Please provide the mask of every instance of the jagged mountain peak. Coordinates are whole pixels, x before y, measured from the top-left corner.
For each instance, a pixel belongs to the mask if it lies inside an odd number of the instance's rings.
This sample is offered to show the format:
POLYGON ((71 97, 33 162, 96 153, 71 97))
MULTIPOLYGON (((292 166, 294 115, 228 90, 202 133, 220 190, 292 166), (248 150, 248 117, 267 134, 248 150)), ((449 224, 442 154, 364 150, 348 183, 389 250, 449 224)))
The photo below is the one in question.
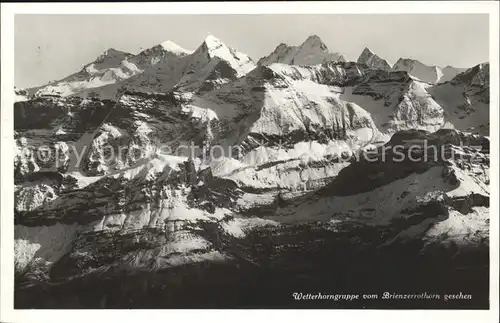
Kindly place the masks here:
POLYGON ((430 67, 435 67, 430 65, 425 64, 418 60, 413 58, 405 57, 400 57, 397 61, 394 66, 398 66, 402 67, 409 66, 422 65, 430 67))
POLYGON ((208 34, 205 38, 204 41, 209 43, 213 42, 214 43, 222 43, 222 41, 217 37, 212 34, 208 34))
POLYGON ((311 35, 307 37, 305 42, 310 42, 317 41, 321 42, 321 38, 318 35, 314 34, 312 35, 311 35))
POLYGON ((345 58, 340 53, 330 52, 328 48, 318 35, 309 35, 301 45, 297 46, 291 46, 284 43, 279 44, 272 53, 265 57, 261 58, 258 62, 259 65, 269 65, 275 63, 279 63, 293 65, 315 65, 333 61, 345 61, 345 58))
POLYGON ((480 70, 485 69, 489 69, 489 67, 490 63, 488 62, 485 62, 478 64, 480 70))
POLYGON ((372 51, 367 47, 365 47, 362 52, 361 55, 374 55, 373 51, 372 51))
POLYGON ((398 68, 401 69, 408 68, 412 68, 418 66, 424 66, 428 68, 434 69, 437 68, 442 69, 436 65, 429 65, 425 64, 418 60, 413 58, 404 57, 400 57, 394 65, 393 67, 394 69, 398 68))
POLYGON ((213 35, 210 34, 204 39, 203 44, 209 48, 218 48, 222 46, 226 46, 221 40, 213 35))
POLYGON ((377 55, 372 52, 368 47, 365 47, 358 59, 356 63, 363 64, 364 64, 371 68, 378 69, 386 71, 390 71, 391 67, 387 60, 381 58, 377 55))
MULTIPOLYGON (((206 37, 198 48, 194 51, 193 55, 201 54, 203 56, 208 54, 208 58, 214 58, 220 56, 221 53, 230 52, 230 48, 220 39, 210 34, 206 37)), ((223 57, 218 57, 221 58, 223 57)))
POLYGON ((227 62, 236 72, 239 77, 247 73, 255 67, 255 65, 251 58, 247 55, 227 46, 222 40, 210 34, 205 38, 203 42, 194 53, 190 56, 188 65, 191 69, 195 66, 199 66, 194 69, 200 68, 203 61, 203 64, 208 64, 210 60, 217 59, 227 62))
POLYGON ((121 51, 111 47, 105 50, 102 55, 110 56, 120 54, 130 54, 123 51, 121 51))
POLYGON ((328 51, 328 49, 326 45, 324 43, 319 36, 315 35, 312 35, 308 37, 301 46, 302 47, 308 47, 313 48, 318 47, 323 51, 328 51))
POLYGON ((98 59, 101 59, 111 57, 129 57, 133 56, 133 54, 115 49, 116 48, 107 48, 102 54, 98 56, 98 59))
POLYGON ((149 48, 145 49, 135 56, 130 59, 129 61, 137 66, 142 71, 154 66, 156 67, 159 62, 167 60, 175 60, 186 56, 192 53, 192 51, 185 49, 173 42, 168 40, 149 48))
POLYGON ((194 51, 190 50, 188 50, 182 47, 170 40, 167 40, 163 42, 159 45, 166 51, 171 52, 175 54, 181 54, 185 55, 190 54, 194 51))
POLYGON ((473 86, 480 86, 484 87, 485 86, 489 87, 489 62, 485 63, 481 63, 458 74, 452 79, 452 83, 462 83, 473 86))
POLYGON ((422 63, 414 59, 410 58, 402 58, 402 57, 398 59, 394 66, 395 67, 400 67, 409 66, 418 63, 422 64, 422 63))
POLYGON ((289 47, 289 45, 285 43, 280 43, 276 48, 275 50, 278 50, 283 49, 289 47))

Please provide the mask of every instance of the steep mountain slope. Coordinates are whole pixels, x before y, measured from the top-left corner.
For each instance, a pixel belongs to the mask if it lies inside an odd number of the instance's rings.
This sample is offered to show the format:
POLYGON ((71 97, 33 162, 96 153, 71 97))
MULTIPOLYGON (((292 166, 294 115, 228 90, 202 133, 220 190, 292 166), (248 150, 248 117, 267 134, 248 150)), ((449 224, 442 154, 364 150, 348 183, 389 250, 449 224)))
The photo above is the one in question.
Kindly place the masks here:
MULTIPOLYGON (((141 156, 150 154, 163 145, 168 145, 172 151, 192 143, 198 147, 188 154, 187 150, 180 152, 185 156, 202 156, 216 145, 218 154, 237 159, 250 166, 265 163, 298 159, 306 162, 357 150, 388 141, 391 135, 399 130, 416 129, 435 131, 441 128, 454 128, 465 130, 477 119, 474 114, 461 123, 449 116, 455 103, 446 95, 469 91, 473 97, 483 94, 487 84, 477 85, 469 90, 459 83, 441 85, 431 88, 403 72, 387 72, 361 68, 353 63, 329 63, 310 67, 298 67, 281 64, 258 67, 248 74, 215 89, 196 93, 177 91, 165 94, 145 94, 138 92, 126 92, 118 102, 75 99, 41 98, 16 106, 16 138, 22 139, 35 148, 44 144, 53 146, 61 141, 67 145, 85 145, 87 151, 76 170, 95 176, 132 166, 137 161, 134 151, 141 156), (105 149, 112 146, 116 154, 119 147, 129 152, 122 154, 122 160, 106 158, 105 149), (34 127, 29 118, 41 111, 50 112, 34 127), (480 94, 473 94, 472 89, 480 94)), ((481 125, 488 116, 487 103, 482 103, 478 121, 481 125)), ((20 172, 29 167, 29 157, 19 159, 20 172)), ((484 126, 476 132, 485 133, 488 128, 484 126)), ((218 84, 223 84, 225 80, 218 78, 218 84)))
POLYGON ((406 72, 390 72, 388 73, 376 73, 369 75, 360 83, 353 87, 346 87, 344 93, 339 97, 343 100, 355 102, 369 112, 377 125, 380 132, 390 135, 399 130, 416 129, 422 129, 430 131, 435 131, 444 125, 443 114, 442 109, 429 94, 426 89, 427 84, 423 83, 406 72))
POLYGON ((269 65, 275 63, 279 63, 293 65, 312 65, 338 61, 345 61, 345 58, 341 54, 330 52, 327 47, 317 35, 311 35, 299 46, 290 46, 283 43, 281 44, 269 55, 260 59, 257 64, 260 65, 269 65))
MULTIPOLYGON (((77 170, 92 175, 99 175, 132 166, 137 158, 123 151, 122 160, 106 160, 105 148, 111 145, 116 153, 119 147, 142 154, 148 154, 158 147, 167 145, 174 150, 191 142, 200 148, 193 153, 200 156, 214 144, 224 151, 224 155, 240 159, 251 166, 278 160, 320 158, 326 154, 339 153, 344 149, 358 149, 370 142, 377 136, 377 128, 367 113, 360 107, 338 99, 339 86, 314 83, 309 77, 320 78, 321 82, 329 84, 346 82, 357 77, 355 65, 345 69, 340 65, 324 66, 323 75, 315 75, 316 71, 304 69, 298 70, 285 65, 274 65, 270 67, 259 67, 245 76, 215 90, 195 95, 183 92, 175 92, 167 94, 145 94, 138 92, 127 92, 117 103, 75 98, 41 98, 16 106, 16 138, 27 141, 27 145, 35 149, 43 144, 54 145, 62 140, 69 146, 75 145, 87 148, 77 170), (32 116, 41 112, 47 113, 45 119, 32 124, 32 116), (313 152, 303 148, 315 146, 313 152)), ((29 163, 30 157, 19 157, 20 173, 29 163)), ((77 155, 70 153, 67 162, 71 164, 77 155)), ((183 154, 190 152, 184 149, 183 154)))
POLYGON ((393 70, 398 71, 406 71, 421 80, 430 83, 434 84, 439 83, 443 83, 451 80, 460 73, 464 72, 467 69, 460 68, 456 68, 449 65, 443 68, 436 66, 429 66, 422 63, 417 60, 406 58, 400 58, 392 68, 393 70))
POLYGON ((296 68, 280 64, 274 64, 268 67, 261 66, 244 77, 213 92, 209 92, 202 96, 193 98, 193 105, 214 110, 219 117, 219 122, 224 131, 221 135, 224 139, 223 146, 241 144, 246 152, 259 147, 259 143, 269 147, 276 146, 280 141, 282 145, 289 147, 304 141, 318 141, 326 145, 335 138, 342 141, 352 138, 359 143, 366 142, 375 135, 372 130, 376 128, 369 116, 360 107, 338 100, 340 88, 334 84, 341 84, 356 76, 348 76, 342 65, 324 65, 318 69, 296 68), (322 79, 317 84, 311 78, 322 79))
POLYGON ((94 61, 86 65, 78 72, 58 81, 53 82, 45 86, 29 89, 29 91, 37 95, 54 95, 67 96, 91 88, 96 88, 108 84, 114 83, 127 78, 139 72, 138 66, 127 61, 134 55, 110 48, 103 53, 94 61))
POLYGON ((484 63, 471 68, 464 72, 459 74, 449 82, 438 84, 432 87, 428 88, 428 91, 443 109, 444 113, 445 122, 455 128, 485 135, 489 135, 489 63, 484 63))
MULTIPOLYGON (((457 255, 462 252, 466 253, 471 248, 487 248, 489 192, 489 140, 482 136, 463 133, 453 130, 440 130, 432 134, 424 131, 412 131, 396 132, 391 141, 377 151, 362 155, 360 159, 341 171, 335 181, 317 192, 321 198, 317 201, 319 208, 316 216, 332 214, 343 221, 360 221, 364 224, 373 225, 393 225, 395 229, 394 236, 384 241, 385 246, 399 242, 407 242, 418 238, 423 240, 422 248, 432 248, 441 244, 458 246, 457 255), (360 181, 352 182, 356 178, 364 178, 360 181), (382 199, 385 205, 377 205, 382 199), (410 149, 414 150, 409 159, 410 149)), ((296 216, 300 216, 301 210, 294 210, 296 216)), ((309 219, 314 219, 313 212, 309 212, 309 219)))
POLYGON ((407 58, 400 58, 394 65, 392 68, 395 71, 405 71, 409 73, 417 78, 422 81, 434 84, 439 82, 443 76, 442 70, 437 66, 428 66, 416 60, 407 58))
POLYGON ((448 66, 445 67, 441 69, 443 75, 440 79, 440 83, 443 83, 451 80, 456 76, 461 73, 466 71, 466 69, 462 68, 456 68, 448 65, 448 66))
POLYGON ((392 70, 390 65, 386 60, 381 58, 377 55, 373 53, 370 49, 367 48, 366 47, 360 55, 357 61, 358 64, 364 64, 370 67, 370 68, 379 69, 384 71, 388 71, 392 70))
POLYGON ((183 68, 184 72, 176 87, 180 91, 200 88, 204 91, 219 87, 222 84, 229 82, 246 74, 255 68, 253 61, 246 55, 226 46, 222 41, 215 37, 210 35, 205 40, 199 48, 186 60, 183 68))

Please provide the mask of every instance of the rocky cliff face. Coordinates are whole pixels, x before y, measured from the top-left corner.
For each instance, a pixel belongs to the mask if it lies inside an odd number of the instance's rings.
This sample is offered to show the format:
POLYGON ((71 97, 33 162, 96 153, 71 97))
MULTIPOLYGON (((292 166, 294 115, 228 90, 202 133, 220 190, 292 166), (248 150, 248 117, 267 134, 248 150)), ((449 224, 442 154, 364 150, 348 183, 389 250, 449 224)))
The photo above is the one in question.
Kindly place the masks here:
POLYGON ((489 135, 489 64, 480 64, 458 75, 449 82, 439 84, 429 88, 428 91, 443 109, 445 117, 445 122, 451 127, 485 135, 489 135))
MULTIPOLYGON (((312 176, 314 168, 324 173, 331 168, 332 180, 301 191, 294 191, 285 185, 256 189, 246 183, 241 168, 224 175, 215 165, 205 169, 194 159, 160 156, 142 165, 105 176, 82 188, 75 187, 77 180, 71 176, 49 180, 46 175, 23 185, 16 191, 16 266, 21 306, 50 306, 47 302, 32 298, 43 288, 53 294, 65 286, 69 290, 79 290, 88 284, 94 285, 106 277, 117 282, 123 277, 142 277, 148 287, 128 287, 147 298, 147 290, 157 290, 149 282, 149 275, 163 275, 164 279, 174 279, 174 268, 182 269, 189 280, 196 274, 207 278, 211 271, 206 264, 225 264, 231 268, 237 264, 254 268, 275 268, 279 285, 293 283, 281 274, 283 262, 299 266, 298 260, 306 254, 319 256, 325 252, 341 252, 330 245, 343 240, 345 253, 351 243, 369 250, 374 247, 385 254, 403 250, 424 253, 431 261, 436 253, 443 257, 454 257, 455 264, 466 265, 471 254, 487 253, 489 191, 488 186, 488 142, 485 138, 448 130, 433 134, 423 131, 397 132, 387 146, 401 144, 407 149, 417 141, 424 149, 424 138, 437 145, 438 153, 451 159, 396 163, 392 152, 383 152, 382 147, 360 160, 342 166, 335 158, 318 164, 298 165, 302 169, 301 176, 312 176), (463 141, 469 146, 456 146, 463 141), (375 242, 371 235, 379 236, 375 242)), ((126 306, 113 294, 97 287, 94 291, 96 303, 92 305, 84 298, 78 297, 77 306, 91 307, 126 306)), ((255 177, 272 175, 272 166, 252 168, 255 177)), ((287 170, 280 168, 286 178, 294 177, 290 161, 287 170)), ((153 301, 145 307, 170 306, 175 303, 157 303, 153 301)), ((422 157, 426 150, 416 151, 416 157, 422 157)), ((313 262, 313 268, 327 264, 313 262)), ((281 286, 275 293, 285 293, 281 286)), ((63 306, 76 306, 68 302, 73 296, 63 306)), ((224 285, 225 279, 217 278, 224 285)), ((267 280, 275 276, 263 276, 267 280)))
MULTIPOLYGON (((344 289, 423 288, 473 290, 487 288, 487 269, 489 205, 489 64, 478 65, 441 84, 429 84, 407 71, 390 71, 374 54, 366 52, 359 63, 330 60, 324 44, 313 36, 300 47, 278 51, 289 53, 271 63, 270 59, 255 65, 249 57, 230 48, 214 37, 209 37, 193 53, 168 42, 135 56, 110 52, 94 63, 95 70, 117 69, 126 60, 142 71, 97 90, 102 97, 89 98, 86 91, 66 96, 36 96, 15 103, 15 234, 16 306, 23 308, 76 307, 80 308, 289 306, 284 296, 305 286, 323 287, 327 277, 344 277, 347 285, 336 279, 327 287, 344 289), (255 296, 255 289, 273 283, 276 287, 268 297, 234 298, 231 290, 255 296), (199 292, 215 285, 223 292, 208 305, 199 292), (479 281, 474 287, 463 283, 468 274, 477 274, 479 281), (393 280, 398 271, 407 272, 413 279, 393 280), (306 65, 287 60, 292 56, 306 65), (180 294, 187 295, 185 300, 173 297, 180 294), (466 268, 457 275, 455 268, 466 268), (348 264, 338 259, 352 259, 348 264), (354 274, 352 268, 363 268, 354 274)), ((488 299, 479 295, 474 306, 482 307, 488 299)))
POLYGON ((366 224, 378 225, 385 223, 394 225, 394 236, 386 241, 384 245, 411 240, 418 236, 424 241, 424 249, 442 243, 448 245, 453 244, 466 250, 474 246, 482 248, 488 245, 484 238, 488 235, 487 225, 489 200, 489 140, 482 136, 463 133, 453 130, 440 130, 434 133, 412 130, 396 133, 387 144, 374 151, 364 155, 348 167, 342 170, 334 181, 317 192, 321 198, 319 214, 323 206, 343 219, 362 220, 366 224), (369 208, 369 201, 374 191, 387 195, 384 199, 386 206, 369 208), (331 206, 340 204, 353 206, 347 210, 331 206), (401 162, 403 154, 409 156, 410 146, 413 151, 411 157, 401 162), (355 204, 365 197, 368 203, 355 204), (353 178, 364 178, 352 185, 353 178), (465 227, 455 227, 460 221, 465 227))

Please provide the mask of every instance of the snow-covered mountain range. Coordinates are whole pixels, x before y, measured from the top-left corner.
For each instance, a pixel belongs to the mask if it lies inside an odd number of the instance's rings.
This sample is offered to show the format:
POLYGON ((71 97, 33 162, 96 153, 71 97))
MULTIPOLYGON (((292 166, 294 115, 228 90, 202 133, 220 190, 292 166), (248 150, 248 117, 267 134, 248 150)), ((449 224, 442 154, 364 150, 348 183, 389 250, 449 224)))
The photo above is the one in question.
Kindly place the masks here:
MULTIPOLYGON (((84 66, 81 71, 43 86, 26 89, 30 94, 43 95, 88 95, 106 98, 114 98, 119 89, 166 91, 176 86, 183 87, 193 82, 195 87, 200 88, 199 83, 211 74, 226 74, 223 80, 234 74, 238 77, 247 73, 257 65, 269 65, 276 63, 291 65, 317 65, 329 62, 345 62, 346 58, 342 54, 330 51, 320 38, 315 35, 309 36, 300 46, 292 46, 282 43, 270 54, 255 63, 246 55, 226 46, 222 41, 209 34, 196 51, 187 50, 169 40, 134 55, 110 48, 102 54, 94 61, 84 66), (224 62, 217 65, 219 59, 224 62), (223 68, 227 63, 230 68, 223 68)), ((356 62, 372 68, 387 71, 405 71, 422 81, 435 84, 450 81, 458 74, 467 70, 463 68, 430 66, 413 59, 401 58, 392 66, 384 59, 375 54, 369 49, 365 47, 356 62)))
POLYGON ((318 36, 312 35, 305 40, 300 46, 292 46, 282 43, 276 47, 276 49, 269 55, 260 59, 258 62, 259 65, 269 65, 273 63, 280 63, 294 65, 314 65, 328 62, 345 61, 345 58, 339 53, 329 51, 327 47, 318 36))
POLYGON ((256 66, 248 56, 228 47, 217 38, 209 35, 195 51, 186 50, 171 41, 166 41, 161 44, 145 50, 137 55, 120 52, 113 49, 108 50, 95 61, 87 65, 79 72, 45 86, 29 89, 29 92, 38 95, 54 95, 67 96, 72 95, 89 96, 97 96, 103 98, 114 98, 120 90, 127 89, 146 91, 167 91, 177 87, 181 89, 192 86, 199 88, 217 86, 214 82, 222 82, 242 76, 256 66))
MULTIPOLYGON (((227 295, 214 299, 214 306, 283 306, 285 292, 301 286, 296 277, 304 277, 307 286, 334 273, 356 285, 371 276, 376 289, 392 282, 391 271, 404 270, 424 289, 469 288, 460 280, 469 273, 470 258, 483 265, 488 251, 489 189, 489 63, 465 69, 429 67, 415 60, 400 59, 393 67, 366 47, 356 62, 347 62, 341 54, 330 52, 318 36, 311 36, 300 46, 279 45, 274 52, 255 63, 249 56, 229 47, 211 35, 193 52, 168 41, 135 55, 109 49, 82 70, 63 79, 38 88, 15 91, 14 120, 16 151, 14 164, 15 188, 15 251, 17 304, 21 307, 69 307, 98 308, 199 306, 187 300, 213 284, 225 292, 237 287, 246 292, 273 282, 278 286, 268 297, 242 300, 227 295), (399 145, 403 151, 423 156, 429 152, 428 142, 440 157, 433 160, 396 162, 390 148, 399 145), (350 265, 374 270, 350 275, 350 265), (49 147, 51 159, 38 152, 41 146, 49 147), (183 300, 173 300, 180 290, 191 296, 183 300), (462 273, 447 275, 458 266, 466 268, 462 273), (342 259, 352 259, 352 264, 337 264, 342 259)), ((482 307, 482 293, 475 301, 482 307)))

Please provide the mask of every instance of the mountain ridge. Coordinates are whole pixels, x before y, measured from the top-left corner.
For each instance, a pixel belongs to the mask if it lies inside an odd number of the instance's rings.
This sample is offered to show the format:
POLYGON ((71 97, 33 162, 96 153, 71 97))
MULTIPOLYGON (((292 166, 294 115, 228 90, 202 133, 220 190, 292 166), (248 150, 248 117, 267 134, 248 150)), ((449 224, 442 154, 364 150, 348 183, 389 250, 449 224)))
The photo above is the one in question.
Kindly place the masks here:
MULTIPOLYGON (((279 44, 271 54, 262 58, 256 63, 247 55, 228 48, 221 40, 212 35, 208 35, 196 50, 187 50, 169 40, 163 42, 140 52, 136 55, 110 48, 102 53, 92 62, 85 65, 82 70, 57 81, 53 81, 48 84, 26 89, 30 94, 47 95, 74 95, 79 93, 95 95, 100 95, 100 88, 114 89, 104 97, 112 98, 123 83, 130 79, 142 74, 148 79, 152 79, 155 73, 153 69, 158 65, 162 69, 161 62, 172 60, 172 65, 179 58, 192 55, 197 52, 202 53, 204 46, 211 59, 219 58, 228 62, 232 69, 236 70, 236 77, 240 77, 252 69, 256 65, 268 65, 275 62, 296 65, 313 65, 333 61, 345 61, 344 56, 338 53, 331 53, 319 36, 313 35, 308 36, 302 44, 297 46, 290 46, 284 43, 279 44), (241 59, 244 64, 238 64, 241 59)), ((443 68, 438 66, 428 66, 415 59, 407 58, 400 58, 392 68, 387 61, 372 52, 369 48, 365 47, 356 62, 360 64, 365 64, 370 67, 387 71, 392 70, 404 70, 423 81, 435 84, 450 81, 457 75, 467 69, 453 67, 449 65, 443 68)), ((173 85, 171 81, 167 81, 167 86, 154 86, 150 89, 167 89, 173 85)), ((189 73, 189 70, 184 72, 178 71, 173 73, 189 73)), ((184 76, 174 76, 174 79, 180 79, 184 76)), ((143 80, 139 82, 143 85, 148 81, 143 80)), ((172 67, 166 66, 167 70, 172 70, 172 67)))
POLYGON ((300 45, 296 46, 292 46, 282 43, 276 47, 276 49, 269 55, 261 58, 257 63, 259 65, 268 65, 274 63, 282 63, 294 65, 313 65, 333 61, 345 61, 345 58, 340 53, 330 52, 322 40, 316 35, 312 35, 307 37, 305 41, 300 45))

